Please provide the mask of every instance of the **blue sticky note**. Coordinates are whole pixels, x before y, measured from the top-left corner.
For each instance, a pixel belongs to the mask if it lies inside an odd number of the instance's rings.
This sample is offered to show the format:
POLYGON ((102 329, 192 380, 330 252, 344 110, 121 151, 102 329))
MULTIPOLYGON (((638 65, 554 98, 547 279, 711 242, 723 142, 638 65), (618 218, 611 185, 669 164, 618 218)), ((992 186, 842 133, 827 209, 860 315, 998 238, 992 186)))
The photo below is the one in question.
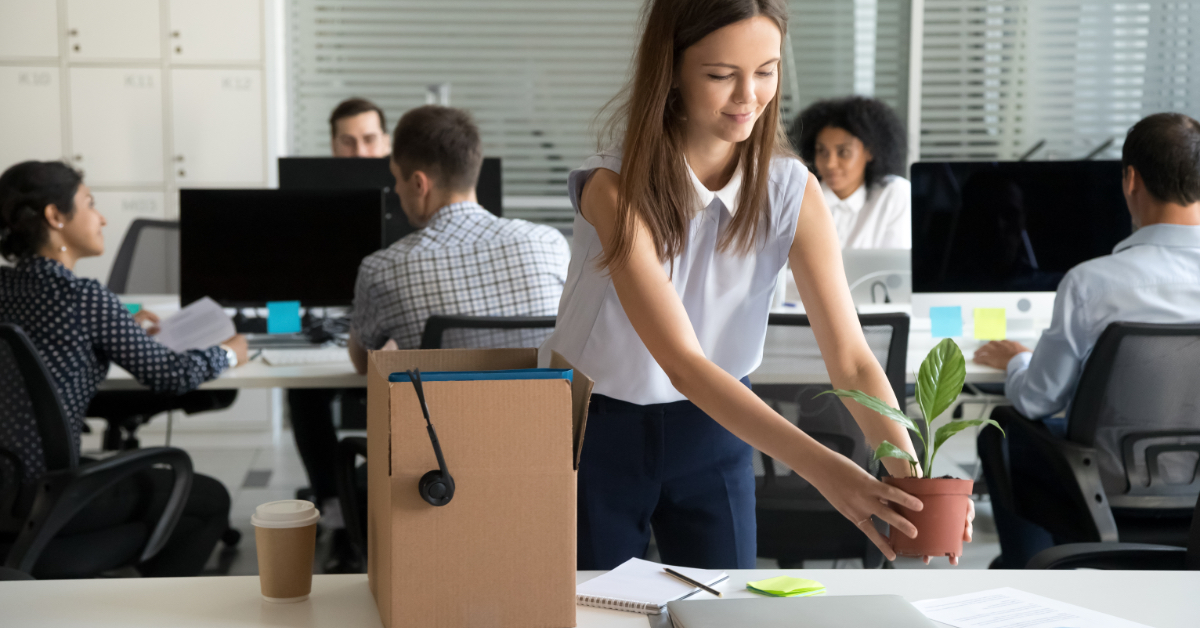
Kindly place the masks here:
POLYGON ((300 301, 284 301, 282 302, 267 302, 268 313, 267 330, 269 334, 301 333, 300 301))
POLYGON ((930 307, 930 314, 932 325, 932 336, 936 338, 957 337, 963 336, 962 306, 947 306, 945 307, 930 307))
POLYGON ((127 303, 123 305, 130 314, 136 314, 141 311, 142 307, 141 304, 133 303, 127 303))

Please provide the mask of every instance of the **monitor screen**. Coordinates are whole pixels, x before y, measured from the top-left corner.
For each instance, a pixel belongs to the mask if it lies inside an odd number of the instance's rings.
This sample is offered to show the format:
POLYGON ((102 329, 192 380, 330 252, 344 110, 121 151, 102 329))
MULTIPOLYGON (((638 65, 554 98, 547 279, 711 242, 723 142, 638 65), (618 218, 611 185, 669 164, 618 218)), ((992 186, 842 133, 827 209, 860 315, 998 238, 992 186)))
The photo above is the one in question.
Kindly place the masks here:
MULTIPOLYGON (((284 157, 278 159, 280 189, 331 189, 386 188, 385 245, 389 245, 404 236, 414 231, 401 210, 398 196, 392 192, 394 178, 389 169, 389 158, 284 157)), ((500 159, 484 157, 476 189, 479 204, 497 216, 502 216, 502 172, 500 159)))
POLYGON ((1121 167, 1118 161, 1078 161, 1074 162, 924 162, 913 164, 911 172, 913 251, 912 257, 913 289, 915 293, 978 292, 1054 292, 1065 273, 1079 263, 1111 253, 1114 246, 1131 233, 1131 219, 1121 190, 1121 167))
POLYGON ((180 291, 183 305, 207 296, 228 307, 254 307, 273 301, 300 301, 303 306, 347 306, 352 303, 358 268, 363 258, 382 247, 383 191, 375 189, 359 190, 201 190, 185 189, 180 191, 180 291))

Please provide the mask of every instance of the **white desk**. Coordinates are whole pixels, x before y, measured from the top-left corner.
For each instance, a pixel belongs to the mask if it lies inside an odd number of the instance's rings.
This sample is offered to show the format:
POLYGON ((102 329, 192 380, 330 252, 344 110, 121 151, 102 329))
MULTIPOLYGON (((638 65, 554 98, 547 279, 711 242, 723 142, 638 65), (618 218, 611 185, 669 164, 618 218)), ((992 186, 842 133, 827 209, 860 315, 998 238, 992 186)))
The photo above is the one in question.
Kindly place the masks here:
MULTIPOLYGON (((261 601, 258 577, 218 577, 25 582, 0 583, 0 624, 30 628, 79 626, 132 628, 189 627, 321 627, 326 626, 379 628, 381 624, 365 575, 315 575, 313 593, 308 601, 281 606, 261 601)), ((720 585, 728 597, 750 597, 744 582, 785 573, 815 579, 827 585, 830 595, 900 594, 910 601, 974 592, 1006 585, 1159 628, 1193 628, 1200 613, 1200 572, 1051 572, 930 569, 926 570, 844 570, 734 571, 729 582, 720 585)), ((578 628, 645 628, 653 624, 643 615, 578 606, 578 628)), ((597 572, 580 572, 579 582, 595 576, 597 572)))
MULTIPOLYGON (((355 372, 344 349, 330 348, 334 353, 339 352, 338 362, 292 366, 271 366, 259 359, 225 373, 217 379, 203 384, 202 389, 281 388, 354 388, 366 386, 366 378, 355 372)), ((828 375, 815 342, 781 342, 773 344, 770 334, 762 365, 750 377, 752 384, 798 384, 829 383, 828 375)), ((907 383, 915 383, 915 376, 924 357, 939 340, 930 335, 929 319, 913 319, 911 323, 906 372, 907 383)), ((966 379, 968 383, 1004 383, 1005 371, 975 364, 969 360, 979 341, 961 340, 967 358, 966 379)), ((178 309, 177 296, 130 296, 128 301, 140 303, 146 308, 165 316, 178 309)), ((100 386, 100 390, 130 390, 143 388, 128 373, 113 365, 108 378, 100 386)), ((1036 345, 1036 336, 1016 339, 1032 347, 1036 345)), ((796 309, 777 309, 778 313, 803 313, 796 309)), ((882 311, 884 306, 875 306, 870 312, 882 311)))

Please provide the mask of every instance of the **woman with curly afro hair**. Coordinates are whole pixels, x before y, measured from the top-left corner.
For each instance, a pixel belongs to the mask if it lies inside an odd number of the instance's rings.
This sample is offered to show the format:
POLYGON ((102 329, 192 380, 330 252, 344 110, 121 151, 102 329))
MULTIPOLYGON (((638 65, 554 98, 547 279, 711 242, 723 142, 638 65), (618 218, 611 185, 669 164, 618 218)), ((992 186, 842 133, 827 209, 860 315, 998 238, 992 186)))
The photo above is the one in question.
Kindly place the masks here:
POLYGON ((903 178, 907 150, 905 128, 893 111, 880 100, 858 96, 819 101, 802 111, 793 125, 791 138, 804 162, 817 173, 843 249, 911 249, 911 202, 909 181, 903 178))

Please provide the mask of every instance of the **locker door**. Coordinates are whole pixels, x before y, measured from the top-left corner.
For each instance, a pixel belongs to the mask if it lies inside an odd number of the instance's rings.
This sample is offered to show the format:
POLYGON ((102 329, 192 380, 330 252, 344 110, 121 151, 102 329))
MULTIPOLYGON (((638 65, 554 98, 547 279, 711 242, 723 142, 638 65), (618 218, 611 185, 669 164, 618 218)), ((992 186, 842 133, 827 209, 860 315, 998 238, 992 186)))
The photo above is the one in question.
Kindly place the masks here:
POLYGON ((87 183, 94 186, 157 185, 163 183, 163 135, 161 71, 156 69, 72 68, 70 72, 71 114, 71 156, 74 164, 85 171, 87 183))
POLYGON ((5 138, 0 143, 0 171, 15 163, 27 160, 57 160, 63 158, 62 131, 59 74, 58 68, 31 67, 0 67, 0 137, 5 138))
POLYGON ((66 17, 69 57, 73 60, 118 60, 161 59, 162 42, 159 5, 159 0, 67 0, 66 17))
POLYGON ((172 92, 174 151, 174 179, 181 186, 266 184, 265 146, 261 71, 254 70, 175 69, 172 73, 172 92))
POLYGON ((59 54, 59 32, 57 4, 56 0, 0 0, 0 57, 50 57, 57 58, 59 54))
POLYGON ((104 238, 104 253, 100 256, 80 259, 76 264, 75 275, 97 279, 103 284, 107 283, 111 267, 130 224, 137 218, 164 219, 164 193, 154 191, 101 191, 93 190, 96 208, 105 218, 107 225, 102 229, 104 238))
POLYGON ((260 0, 171 0, 169 7, 170 19, 170 57, 173 62, 231 62, 235 61, 256 62, 261 59, 262 9, 260 0))

